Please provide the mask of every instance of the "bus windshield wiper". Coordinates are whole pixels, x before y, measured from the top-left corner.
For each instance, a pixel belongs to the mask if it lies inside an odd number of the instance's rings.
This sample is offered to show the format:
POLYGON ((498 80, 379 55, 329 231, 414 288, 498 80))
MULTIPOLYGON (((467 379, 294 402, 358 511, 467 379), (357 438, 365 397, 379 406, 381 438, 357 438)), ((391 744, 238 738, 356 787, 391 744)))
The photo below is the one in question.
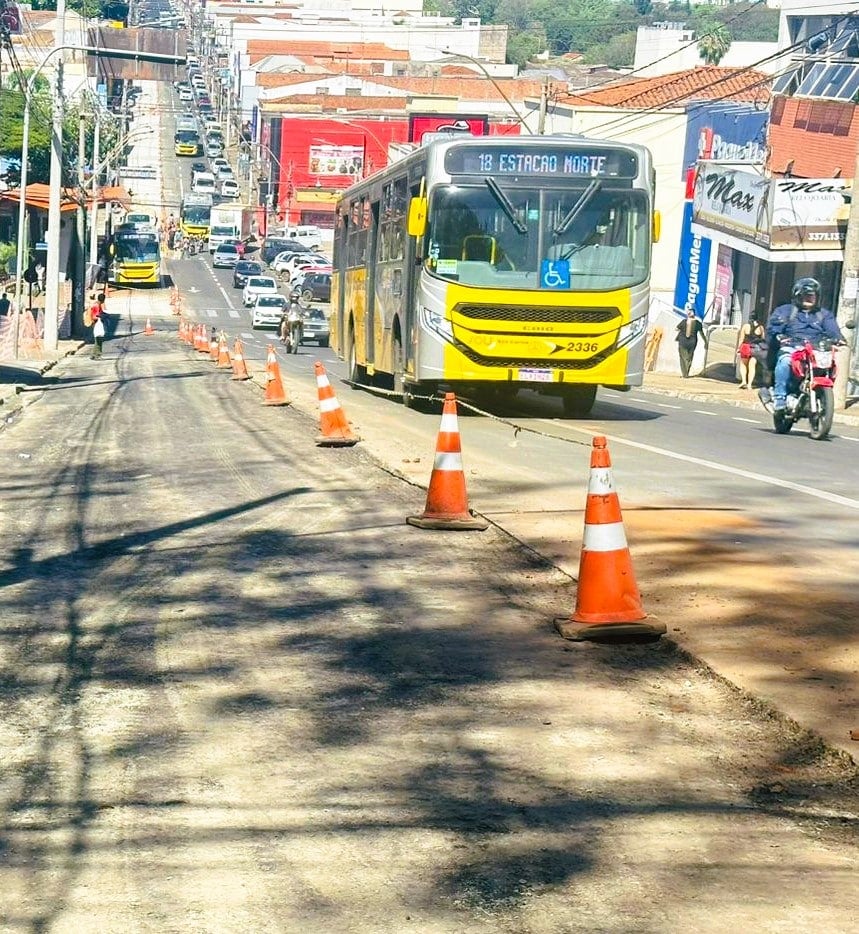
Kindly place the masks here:
POLYGON ((559 224, 555 227, 553 231, 556 236, 560 236, 567 232, 573 222, 578 216, 584 208, 600 190, 602 186, 602 182, 598 179, 593 179, 559 224))
POLYGON ((494 179, 488 177, 485 182, 495 198, 504 210, 505 213, 516 230, 521 234, 527 234, 527 226, 517 217, 515 208, 505 193, 494 179))

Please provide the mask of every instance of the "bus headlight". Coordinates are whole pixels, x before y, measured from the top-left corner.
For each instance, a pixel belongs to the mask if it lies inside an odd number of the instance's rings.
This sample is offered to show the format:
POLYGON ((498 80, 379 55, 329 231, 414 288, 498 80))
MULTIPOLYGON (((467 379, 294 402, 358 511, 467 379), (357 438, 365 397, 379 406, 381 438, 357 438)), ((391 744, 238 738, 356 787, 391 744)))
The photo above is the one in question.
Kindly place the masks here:
POLYGON ((619 329, 617 344, 618 348, 624 346, 633 342, 637 339, 645 332, 647 324, 647 315, 641 315, 619 329))
POLYGON ((421 308, 422 325, 425 329, 433 332, 443 340, 447 341, 451 341, 453 336, 450 322, 444 316, 442 312, 423 307, 421 308))

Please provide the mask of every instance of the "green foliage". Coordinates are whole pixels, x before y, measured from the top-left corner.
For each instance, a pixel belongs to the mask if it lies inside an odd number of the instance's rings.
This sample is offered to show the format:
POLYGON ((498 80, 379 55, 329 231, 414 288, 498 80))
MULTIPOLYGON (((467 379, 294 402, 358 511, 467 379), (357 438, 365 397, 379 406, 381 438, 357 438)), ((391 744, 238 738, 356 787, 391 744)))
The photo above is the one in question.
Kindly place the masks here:
MULTIPOLYGON (((29 150, 30 180, 47 182, 49 173, 51 114, 52 105, 47 81, 37 79, 30 111, 29 150)), ((24 97, 16 82, 8 81, 0 93, 0 155, 16 164, 20 161, 23 139, 24 97)), ((15 168, 10 171, 10 184, 17 184, 19 176, 15 168)))
POLYGON ((636 11, 639 15, 646 16, 651 12, 653 5, 652 0, 635 0, 635 5, 636 11))
POLYGON ((637 32, 628 32, 615 36, 606 43, 594 46, 587 51, 584 56, 584 62, 588 64, 604 64, 614 68, 631 67, 634 62, 637 32))
POLYGON ((699 34, 709 31, 712 24, 725 24, 731 21, 727 27, 734 41, 746 41, 775 42, 778 37, 779 11, 775 9, 770 9, 762 5, 755 6, 749 3, 735 3, 725 7, 695 6, 688 18, 689 25, 699 34))
POLYGON ((698 42, 698 49, 701 59, 708 65, 718 65, 731 46, 731 34, 725 26, 720 24, 712 24, 707 27, 707 31, 701 36, 698 42))
POLYGON ((523 67, 545 48, 545 43, 532 34, 517 32, 510 35, 507 46, 507 61, 523 67))

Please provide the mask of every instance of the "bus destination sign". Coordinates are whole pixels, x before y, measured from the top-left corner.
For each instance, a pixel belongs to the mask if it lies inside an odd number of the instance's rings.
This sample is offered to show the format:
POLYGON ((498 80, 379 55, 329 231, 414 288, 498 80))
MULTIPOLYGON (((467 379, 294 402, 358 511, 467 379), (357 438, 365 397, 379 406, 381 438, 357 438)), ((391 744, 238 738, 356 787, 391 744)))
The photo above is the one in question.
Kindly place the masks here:
POLYGON ((469 145, 450 149, 445 155, 445 170, 452 175, 481 175, 568 178, 613 178, 632 179, 636 177, 638 167, 635 153, 628 150, 595 147, 557 148, 540 148, 514 145, 504 147, 469 145))

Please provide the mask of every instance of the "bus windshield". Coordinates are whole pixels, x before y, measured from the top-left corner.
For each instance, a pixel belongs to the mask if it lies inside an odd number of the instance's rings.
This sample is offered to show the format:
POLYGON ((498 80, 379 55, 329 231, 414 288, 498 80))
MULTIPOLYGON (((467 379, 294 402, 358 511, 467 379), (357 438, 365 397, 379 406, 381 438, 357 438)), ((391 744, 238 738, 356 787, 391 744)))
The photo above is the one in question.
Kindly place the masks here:
POLYGON ((208 226, 210 221, 211 207, 204 205, 193 205, 189 206, 185 206, 182 212, 182 220, 189 225, 202 226, 208 226))
POLYGON ((603 180, 583 178, 579 185, 556 187, 510 185, 490 177, 482 183, 439 186, 431 196, 425 261, 431 274, 467 285, 510 289, 563 288, 578 291, 628 288, 647 279, 650 259, 650 227, 647 197, 644 191, 606 186, 603 180))
POLYGON ((116 256, 117 260, 146 263, 147 262, 158 262, 160 253, 157 235, 151 234, 118 234, 116 240, 116 256))

